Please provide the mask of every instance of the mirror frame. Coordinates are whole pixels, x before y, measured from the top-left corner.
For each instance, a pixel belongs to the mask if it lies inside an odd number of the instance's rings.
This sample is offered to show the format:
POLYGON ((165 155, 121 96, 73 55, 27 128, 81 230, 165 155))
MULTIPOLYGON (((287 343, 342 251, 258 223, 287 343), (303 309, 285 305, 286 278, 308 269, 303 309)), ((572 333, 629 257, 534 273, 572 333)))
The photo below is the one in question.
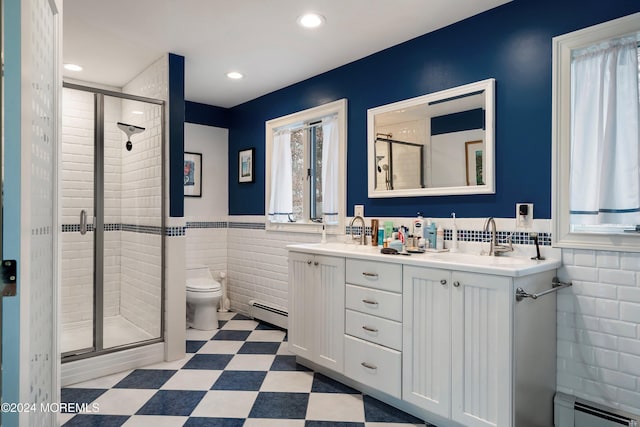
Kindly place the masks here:
POLYGON ((414 197, 427 196, 489 194, 495 194, 495 78, 484 80, 440 91, 373 108, 367 110, 367 142, 368 198, 414 197), (485 155, 486 163, 484 169, 484 185, 420 188, 413 189, 375 190, 375 115, 400 109, 407 108, 436 101, 440 101, 459 97, 484 90, 485 100, 485 155))
POLYGON ((552 41, 552 92, 553 96, 552 113, 552 246, 563 248, 590 249, 618 251, 640 252, 640 236, 629 233, 624 234, 572 232, 570 222, 569 203, 571 156, 571 54, 572 50, 583 48, 608 39, 620 37, 627 34, 640 31, 640 12, 556 37, 552 41))

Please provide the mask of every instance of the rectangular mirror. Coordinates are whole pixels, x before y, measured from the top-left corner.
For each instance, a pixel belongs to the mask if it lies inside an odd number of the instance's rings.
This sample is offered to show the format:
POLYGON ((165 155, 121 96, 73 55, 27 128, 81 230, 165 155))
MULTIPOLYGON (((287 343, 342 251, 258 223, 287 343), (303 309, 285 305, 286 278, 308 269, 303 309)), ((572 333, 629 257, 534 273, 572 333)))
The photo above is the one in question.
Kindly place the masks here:
POLYGON ((486 194, 495 192, 494 161, 494 99, 495 79, 481 81, 417 97, 374 108, 368 110, 368 194, 370 198, 466 194, 486 194))

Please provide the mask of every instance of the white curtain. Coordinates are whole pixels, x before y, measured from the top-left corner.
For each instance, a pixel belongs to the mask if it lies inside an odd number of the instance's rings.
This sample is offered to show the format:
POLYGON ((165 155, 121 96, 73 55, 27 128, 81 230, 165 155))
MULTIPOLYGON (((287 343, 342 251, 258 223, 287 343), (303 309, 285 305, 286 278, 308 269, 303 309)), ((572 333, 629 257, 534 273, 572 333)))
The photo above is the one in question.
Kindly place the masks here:
POLYGON ((289 217, 293 212, 292 167, 291 142, 291 134, 288 130, 283 132, 276 132, 273 139, 271 162, 271 189, 268 215, 271 222, 289 222, 289 217))
POLYGON ((322 149, 322 169, 323 213, 323 219, 326 224, 335 224, 338 222, 339 206, 339 139, 338 122, 337 118, 323 120, 322 127, 323 134, 322 149))
POLYGON ((594 224, 622 224, 627 225, 640 224, 640 181, 639 120, 638 41, 631 37, 618 40, 605 46, 600 46, 581 53, 573 58, 571 68, 572 93, 570 198, 571 223, 587 225, 594 224))

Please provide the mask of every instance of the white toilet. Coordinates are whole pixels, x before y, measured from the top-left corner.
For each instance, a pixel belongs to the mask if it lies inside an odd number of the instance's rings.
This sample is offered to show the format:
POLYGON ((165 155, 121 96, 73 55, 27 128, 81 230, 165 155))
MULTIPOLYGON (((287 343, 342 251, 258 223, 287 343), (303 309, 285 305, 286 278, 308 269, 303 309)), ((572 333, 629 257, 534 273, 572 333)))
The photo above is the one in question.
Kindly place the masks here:
POLYGON ((186 268, 186 290, 187 312, 187 326, 199 330, 213 330, 218 328, 218 320, 217 311, 222 292, 220 283, 214 280, 207 266, 198 265, 186 268))

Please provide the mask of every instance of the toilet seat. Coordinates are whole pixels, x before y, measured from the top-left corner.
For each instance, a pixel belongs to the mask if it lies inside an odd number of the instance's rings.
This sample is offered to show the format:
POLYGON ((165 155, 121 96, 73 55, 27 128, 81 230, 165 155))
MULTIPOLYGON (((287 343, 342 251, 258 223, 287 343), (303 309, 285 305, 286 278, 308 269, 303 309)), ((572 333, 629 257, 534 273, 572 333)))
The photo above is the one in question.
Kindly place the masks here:
POLYGON ((188 279, 186 285, 187 291, 196 292, 211 292, 221 290, 221 286, 220 283, 211 279, 203 278, 197 278, 195 279, 188 279))

